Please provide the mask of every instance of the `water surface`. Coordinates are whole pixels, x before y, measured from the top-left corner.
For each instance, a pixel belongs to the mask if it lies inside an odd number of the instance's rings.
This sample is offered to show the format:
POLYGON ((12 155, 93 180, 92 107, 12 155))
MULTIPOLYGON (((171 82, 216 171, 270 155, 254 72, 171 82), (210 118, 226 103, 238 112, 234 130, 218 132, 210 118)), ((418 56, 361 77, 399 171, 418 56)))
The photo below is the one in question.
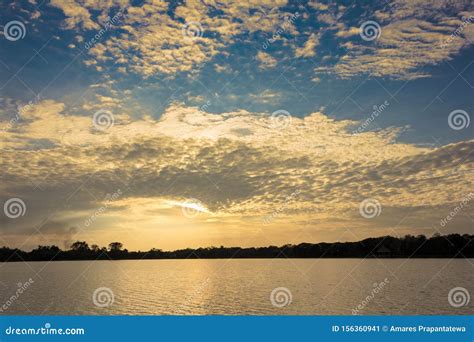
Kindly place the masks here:
POLYGON ((113 261, 75 261, 8 263, 0 263, 0 307, 5 304, 2 314, 87 315, 91 314, 108 315, 204 315, 208 314, 247 315, 350 315, 357 306, 360 314, 399 314, 403 315, 426 314, 474 314, 473 298, 468 305, 456 308, 448 303, 448 293, 452 288, 461 287, 474 295, 474 260, 462 259, 234 259, 222 260, 135 260, 113 261), (113 294, 113 303, 105 307, 98 307, 110 303, 110 293, 102 293, 102 298, 95 298, 99 305, 94 305, 93 294, 99 288, 108 288, 113 294), (32 278, 33 283, 11 301, 20 286, 32 278), (271 292, 277 288, 284 288, 277 299, 271 300, 271 292))

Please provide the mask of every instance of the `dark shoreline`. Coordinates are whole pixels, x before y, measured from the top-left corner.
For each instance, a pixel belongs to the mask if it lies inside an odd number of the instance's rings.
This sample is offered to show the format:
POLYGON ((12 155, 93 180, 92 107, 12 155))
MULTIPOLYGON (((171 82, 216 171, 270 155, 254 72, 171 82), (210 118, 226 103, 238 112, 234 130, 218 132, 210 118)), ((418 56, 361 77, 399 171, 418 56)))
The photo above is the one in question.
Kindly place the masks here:
POLYGON ((435 235, 429 238, 422 235, 414 236, 408 235, 400 238, 389 236, 365 239, 357 242, 314 243, 302 243, 295 245, 244 248, 238 247, 212 247, 192 249, 191 248, 172 251, 163 251, 155 248, 148 251, 127 251, 120 242, 109 243, 109 248, 94 245, 90 246, 84 241, 77 241, 71 245, 71 249, 64 251, 56 246, 41 246, 29 252, 5 247, 0 248, 0 262, 45 261, 113 260, 148 260, 225 259, 273 259, 277 258, 286 259, 362 259, 366 258, 403 259, 411 258, 424 259, 465 259, 474 258, 474 235, 464 234, 451 234, 449 235, 435 235))
POLYGON ((248 258, 238 257, 232 258, 159 258, 153 258, 117 259, 64 259, 42 260, 20 260, 0 261, 0 264, 15 263, 22 263, 26 262, 30 263, 41 262, 65 262, 88 261, 108 261, 112 262, 125 261, 137 261, 174 260, 172 261, 180 260, 184 261, 189 260, 272 260, 279 259, 283 260, 287 259, 306 260, 324 259, 329 260, 372 260, 376 259, 393 260, 410 260, 414 259, 419 260, 439 260, 443 259, 448 260, 454 259, 463 260, 474 260, 474 257, 456 257, 452 258, 448 257, 392 257, 388 258, 368 257, 338 257, 306 258, 300 258, 296 257, 292 258, 278 257, 279 258, 261 257, 248 258))

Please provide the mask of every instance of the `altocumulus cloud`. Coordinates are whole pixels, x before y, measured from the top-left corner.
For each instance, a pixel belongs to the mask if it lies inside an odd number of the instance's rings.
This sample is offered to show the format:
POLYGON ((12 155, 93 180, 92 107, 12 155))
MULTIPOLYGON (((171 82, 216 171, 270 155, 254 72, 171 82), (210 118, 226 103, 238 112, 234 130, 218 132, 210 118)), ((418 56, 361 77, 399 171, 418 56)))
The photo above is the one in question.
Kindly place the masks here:
MULTIPOLYGON (((315 68, 316 73, 333 73, 342 78, 349 78, 362 74, 368 74, 378 77, 388 77, 398 79, 413 79, 431 76, 420 68, 423 66, 435 65, 443 61, 449 60, 462 49, 472 44, 474 33, 474 26, 469 24, 474 21, 474 15, 472 3, 465 1, 452 2, 448 1, 424 1, 396 0, 375 11, 369 10, 365 21, 374 20, 379 27, 375 29, 379 37, 368 44, 359 38, 360 30, 359 26, 355 27, 343 20, 332 24, 327 30, 334 32, 336 37, 342 38, 338 43, 347 51, 336 63, 329 66, 319 66, 315 68), (453 36, 462 26, 462 32, 453 36)), ((338 4, 334 3, 321 11, 321 16, 333 13, 338 4)))
POLYGON ((102 216, 144 224, 174 207, 171 203, 197 197, 213 216, 222 220, 243 218, 260 219, 283 205, 285 210, 278 218, 283 222, 317 225, 318 219, 328 224, 345 220, 365 234, 367 225, 396 226, 401 212, 423 212, 426 217, 435 217, 440 208, 449 208, 473 186, 472 170, 474 141, 467 141, 436 148, 423 148, 397 141, 400 129, 394 128, 354 135, 349 132, 357 122, 349 120, 334 120, 319 111, 302 118, 292 117, 290 126, 275 130, 270 115, 245 111, 210 114, 196 108, 175 104, 170 106, 158 121, 149 117, 134 119, 125 113, 116 116, 114 126, 100 133, 92 127, 91 117, 69 115, 64 104, 51 100, 44 100, 23 114, 22 123, 2 133, 0 165, 2 169, 1 200, 13 197, 22 198, 28 205, 28 216, 16 221, 3 218, 2 229, 11 236, 25 234, 47 220, 55 235, 61 226, 70 235, 71 227, 83 221, 103 202, 106 195, 121 190, 122 196, 109 204, 102 216), (368 220, 358 217, 359 202, 366 198, 375 198, 382 203, 384 215, 378 220, 368 220), (288 197, 297 190, 298 196, 288 203, 288 197))
MULTIPOLYGON (((91 57, 84 62, 100 71, 113 66, 124 74, 131 72, 147 78, 157 75, 175 77, 178 73, 195 74, 216 56, 227 56, 234 43, 252 40, 256 34, 275 38, 270 41, 281 49, 289 46, 297 59, 311 58, 316 61, 315 74, 330 73, 342 78, 351 78, 362 74, 399 79, 414 79, 430 76, 427 70, 419 70, 425 65, 435 65, 452 58, 464 48, 472 44, 474 33, 472 1, 424 1, 398 0, 382 5, 372 6, 368 3, 359 3, 355 6, 345 6, 337 2, 308 1, 296 4, 285 0, 252 0, 248 1, 185 1, 173 6, 167 1, 149 1, 137 7, 126 2, 115 2, 111 7, 109 3, 69 1, 52 1, 50 5, 60 9, 65 17, 63 28, 77 32, 78 43, 106 25, 108 19, 120 12, 124 14, 107 35, 87 50, 91 57), (378 38, 368 43, 359 37, 361 23, 374 20, 380 28, 378 38), (192 26, 196 34, 189 40, 182 28, 192 26), (317 25, 317 32, 304 30, 305 25, 317 25), (332 54, 334 44, 341 52, 336 58, 332 54), (321 42, 330 42, 330 48, 322 46, 321 42), (295 22, 288 19, 300 13, 295 22), (317 61, 316 57, 322 57, 322 61, 317 61)), ((259 51, 257 58, 260 68, 267 69, 277 67, 277 57, 268 52, 259 51)))
MULTIPOLYGON (((171 9, 169 3, 164 1, 154 1, 138 6, 132 6, 128 3, 118 4, 112 8, 116 11, 125 11, 126 13, 109 39, 99 42, 88 51, 93 58, 85 63, 100 68, 100 64, 115 61, 118 66, 147 77, 158 73, 172 75, 178 72, 192 72, 221 52, 233 42, 234 37, 243 33, 260 31, 265 32, 273 32, 289 14, 279 9, 288 2, 284 0, 270 1, 253 0, 243 2, 239 1, 207 2, 187 1, 171 9), (188 37, 184 29, 186 24, 197 31, 195 36, 188 37), (221 13, 217 16, 210 14, 216 11, 221 13), (170 16, 170 11, 174 11, 174 15, 170 16)), ((108 5, 95 2, 87 2, 81 5, 75 2, 66 2, 54 1, 51 5, 60 8, 66 17, 65 21, 67 29, 74 29, 80 32, 89 32, 98 28, 93 25, 90 12, 95 11, 102 14, 96 19, 104 21, 111 9, 108 5)))

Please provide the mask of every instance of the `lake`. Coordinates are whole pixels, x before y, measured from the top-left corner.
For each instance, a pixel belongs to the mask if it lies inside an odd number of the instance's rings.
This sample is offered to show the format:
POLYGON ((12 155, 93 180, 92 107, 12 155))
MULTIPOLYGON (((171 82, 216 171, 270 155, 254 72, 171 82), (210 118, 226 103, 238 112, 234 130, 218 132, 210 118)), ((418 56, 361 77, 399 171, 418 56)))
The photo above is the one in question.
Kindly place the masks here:
POLYGON ((0 263, 0 304, 1 314, 54 315, 274 315, 349 315, 353 314, 390 315, 474 314, 474 299, 469 301, 469 295, 474 294, 474 259, 220 259, 209 260, 134 260, 112 261, 74 261, 7 263, 0 263))

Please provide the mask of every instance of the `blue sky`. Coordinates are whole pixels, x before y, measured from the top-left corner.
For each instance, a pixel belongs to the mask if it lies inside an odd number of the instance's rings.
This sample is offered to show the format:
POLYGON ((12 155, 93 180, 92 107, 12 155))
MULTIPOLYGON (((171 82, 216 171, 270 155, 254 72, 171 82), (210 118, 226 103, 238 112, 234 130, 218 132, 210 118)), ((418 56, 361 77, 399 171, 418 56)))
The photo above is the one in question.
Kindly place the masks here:
MULTIPOLYGON (((181 101, 190 105, 203 106, 202 99, 213 103, 206 109, 215 113, 247 108, 270 113, 280 108, 290 108, 293 115, 304 116, 324 106, 331 117, 361 120, 370 115, 373 106, 388 100, 391 104, 390 109, 370 129, 376 129, 394 125, 412 127, 401 138, 420 143, 433 143, 432 135, 443 143, 463 140, 473 133, 468 131, 454 132, 446 126, 447 116, 452 110, 472 106, 471 98, 473 77, 471 36, 460 36, 455 39, 464 44, 454 52, 434 63, 425 63, 421 58, 415 63, 425 77, 410 76, 414 69, 403 70, 407 74, 375 76, 356 70, 350 78, 342 78, 336 73, 317 74, 311 69, 332 66, 349 52, 341 44, 352 42, 373 48, 377 46, 377 40, 364 42, 358 34, 348 38, 336 37, 337 32, 325 23, 313 19, 319 15, 337 13, 345 27, 356 27, 366 20, 377 18, 375 12, 388 8, 375 2, 365 5, 355 5, 350 2, 329 3, 327 10, 321 10, 307 3, 292 2, 277 9, 287 15, 297 13, 301 15, 294 20, 294 32, 285 29, 280 37, 265 50, 262 46, 275 32, 241 30, 225 48, 207 61, 196 66, 192 72, 182 72, 173 76, 156 73, 145 78, 132 72, 119 73, 114 59, 101 64, 101 71, 83 64, 91 54, 74 37, 92 38, 98 30, 85 30, 80 27, 65 28, 64 21, 67 17, 61 9, 61 5, 53 6, 46 1, 38 3, 18 2, 2 5, 2 21, 19 20, 26 23, 26 38, 14 42, 2 39, 2 64, 1 83, 9 83, 2 90, 2 94, 26 103, 39 93, 45 97, 72 102, 70 96, 79 101, 90 85, 111 79, 116 82, 115 91, 131 90, 132 101, 139 101, 143 110, 158 117, 170 101, 181 101), (303 46, 309 34, 320 32, 320 41, 311 56, 295 58, 293 49, 303 46), (256 58, 258 52, 266 52, 278 61, 274 67, 262 69, 256 58), (276 94, 271 100, 265 99, 264 92, 276 94), (216 63, 226 71, 215 72, 216 63), (321 78, 317 83, 315 77, 321 78)), ((448 13, 455 17, 456 13, 454 8, 431 9, 427 5, 422 14, 413 13, 415 18, 427 18, 428 22, 439 23, 436 17, 448 13)), ((276 13, 275 7, 255 6, 250 12, 264 17, 276 13)), ((100 43, 106 43, 111 36, 119 35, 123 31, 119 24, 100 38, 100 43)), ((89 6, 90 19, 100 22, 99 16, 105 11, 89 6)), ((214 37, 215 33, 202 27, 203 37, 214 37)), ((109 7, 108 15, 112 15, 121 9, 119 5, 109 7)), ((459 4, 458 13, 470 9, 469 5, 459 4)), ((208 17, 219 18, 217 9, 208 17)), ((437 51, 441 47, 433 44, 432 49, 437 51)), ((450 31, 442 33, 449 39, 450 31)), ((170 5, 169 15, 175 15, 170 5)), ((175 18, 179 22, 185 22, 184 18, 175 18)), ((137 7, 144 3, 134 2, 137 7)), ((465 31, 472 30, 469 24, 465 31)), ((84 101, 90 101, 85 94, 84 101)))
MULTIPOLYGON (((453 130, 448 117, 454 111, 461 111, 464 121, 472 118, 474 75, 474 9, 471 2, 425 1, 360 2, 344 1, 251 1, 244 4, 232 1, 80 1, 30 1, 2 3, 0 19, 0 95, 2 102, 0 118, 4 132, 4 150, 37 150, 41 153, 51 153, 68 141, 74 151, 77 136, 94 142, 98 134, 87 135, 82 119, 90 120, 99 110, 110 114, 115 122, 114 129, 137 130, 128 142, 153 134, 143 128, 147 122, 160 132, 180 139, 199 126, 196 136, 203 138, 201 148, 217 136, 233 141, 234 137, 221 132, 239 132, 238 142, 259 149, 261 141, 247 137, 257 135, 263 122, 278 110, 289 114, 293 126, 317 131, 328 124, 327 135, 300 138, 317 147, 334 142, 343 150, 331 153, 350 154, 353 142, 341 138, 359 128, 361 148, 375 136, 381 148, 390 143, 404 153, 390 151, 393 164, 404 159, 454 148, 450 153, 468 168, 471 157, 462 143, 471 143, 474 135, 473 123, 453 130), (14 22, 20 32, 20 38, 6 29, 14 22), (29 103, 21 119, 15 120, 18 110, 29 103), (57 126, 36 129, 32 123, 41 127, 57 120, 57 126), (213 124, 225 117, 226 123, 217 129, 213 124), (57 131, 61 139, 48 135, 50 131, 57 131), (61 124, 63 118, 70 118, 68 124, 61 124), (308 127, 313 120, 318 127, 308 127), (186 130, 181 124, 190 125, 186 130)), ((154 194, 132 191, 127 200, 153 196, 161 200, 173 201, 198 197, 205 208, 230 215, 229 207, 243 207, 255 200, 257 204, 268 194, 255 197, 249 193, 244 195, 232 188, 227 197, 202 195, 199 188, 194 194, 187 189, 165 194, 163 189, 154 194)), ((17 183, 6 174, 7 184, 3 189, 9 197, 20 191, 17 183)), ((77 225, 77 214, 72 219, 59 210, 58 226, 77 225)), ((97 203, 81 199, 77 201, 78 208, 84 206, 92 210, 97 203)), ((429 206, 449 206, 457 198, 446 198, 429 206)), ((291 130, 286 133, 279 132, 282 143, 295 138, 291 130)), ((37 165, 30 168, 41 178, 44 174, 37 165)), ((390 204, 401 210, 402 198, 390 204)), ((32 190, 24 190, 24 197, 35 197, 32 190)), ((421 206, 424 200, 413 200, 412 206, 421 206)), ((316 153, 310 149, 300 162, 316 153)), ((206 171, 204 177, 213 182, 213 175, 206 171)), ((114 139, 112 130, 101 135, 114 139)), ((368 162, 387 164, 375 157, 368 162)), ((39 208, 35 220, 46 214, 39 208)), ((296 184, 310 176, 302 173, 296 184)), ((203 163, 198 172, 212 167, 203 163)), ((266 214, 262 205, 262 211, 249 217, 266 214)), ((58 161, 49 154, 51 165, 58 161)), ((407 193, 425 190, 410 188, 407 193)), ((242 171, 254 172, 242 165, 242 171)), ((333 161, 345 165, 343 159, 333 161)), ((312 220, 305 216, 305 225, 312 220)), ((327 238, 336 238, 326 231, 327 238)), ((133 165, 144 165, 136 160, 133 165)))

